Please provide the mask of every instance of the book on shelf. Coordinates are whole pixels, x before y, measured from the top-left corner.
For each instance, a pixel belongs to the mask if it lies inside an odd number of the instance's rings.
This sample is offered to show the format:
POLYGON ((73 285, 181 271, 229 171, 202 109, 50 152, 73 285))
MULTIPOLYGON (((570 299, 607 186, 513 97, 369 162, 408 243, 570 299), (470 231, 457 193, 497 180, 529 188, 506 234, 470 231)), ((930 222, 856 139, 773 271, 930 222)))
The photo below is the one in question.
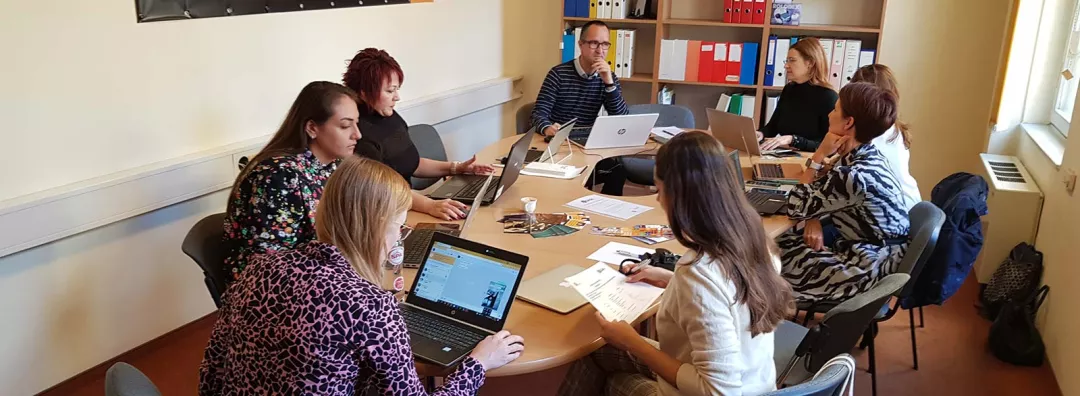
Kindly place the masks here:
POLYGON ((633 17, 640 18, 645 17, 646 9, 646 0, 563 0, 564 10, 564 17, 573 18, 608 19, 627 19, 633 17))

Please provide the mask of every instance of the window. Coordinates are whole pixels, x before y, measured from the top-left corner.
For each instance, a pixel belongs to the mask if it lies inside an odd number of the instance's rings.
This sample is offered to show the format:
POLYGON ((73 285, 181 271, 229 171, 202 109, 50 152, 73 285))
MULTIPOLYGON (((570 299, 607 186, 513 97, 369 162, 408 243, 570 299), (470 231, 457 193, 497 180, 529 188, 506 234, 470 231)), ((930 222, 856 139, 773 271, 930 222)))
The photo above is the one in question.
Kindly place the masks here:
POLYGON ((1070 28, 1067 32, 1068 36, 1064 51, 1064 60, 1055 100, 1054 108, 1050 115, 1050 123, 1061 133, 1067 136, 1070 126, 1076 99, 1078 86, 1080 82, 1080 69, 1076 66, 1080 66, 1080 6, 1074 7, 1070 28))

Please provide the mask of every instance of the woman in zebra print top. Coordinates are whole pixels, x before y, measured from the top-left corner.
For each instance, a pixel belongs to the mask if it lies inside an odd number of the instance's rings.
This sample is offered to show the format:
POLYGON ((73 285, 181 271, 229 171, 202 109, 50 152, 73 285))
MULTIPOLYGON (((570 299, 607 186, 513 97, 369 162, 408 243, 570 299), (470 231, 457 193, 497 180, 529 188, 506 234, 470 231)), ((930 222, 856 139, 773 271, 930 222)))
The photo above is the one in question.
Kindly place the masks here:
POLYGON ((830 218, 841 235, 830 245, 824 245, 820 239, 804 238, 804 230, 801 226, 778 237, 783 265, 783 276, 793 287, 797 302, 807 302, 827 300, 842 301, 868 289, 879 280, 896 270, 907 248, 908 218, 900 182, 893 175, 884 156, 870 141, 886 132, 895 122, 897 115, 897 98, 892 94, 870 83, 850 83, 841 90, 839 99, 829 117, 829 132, 819 149, 810 160, 808 168, 801 181, 791 192, 786 209, 789 216, 798 220, 830 218), (823 159, 837 152, 841 157, 831 166, 822 166, 823 159))

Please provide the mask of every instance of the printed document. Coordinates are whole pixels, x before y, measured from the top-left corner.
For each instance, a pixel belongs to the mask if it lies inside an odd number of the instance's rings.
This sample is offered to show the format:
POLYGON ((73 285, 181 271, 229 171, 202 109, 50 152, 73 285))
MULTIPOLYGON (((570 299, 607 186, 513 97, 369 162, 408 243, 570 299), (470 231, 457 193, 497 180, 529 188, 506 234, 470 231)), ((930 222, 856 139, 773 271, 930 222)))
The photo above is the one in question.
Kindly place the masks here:
POLYGON ((566 282, 585 298, 598 311, 609 321, 624 321, 631 323, 637 319, 652 306, 662 293, 663 289, 644 283, 630 283, 626 282, 626 276, 604 263, 597 263, 591 267, 571 277, 566 278, 566 282))
POLYGON ((566 206, 577 209, 611 217, 624 221, 652 209, 652 207, 641 205, 606 197, 600 195, 594 194, 574 200, 566 204, 566 206))

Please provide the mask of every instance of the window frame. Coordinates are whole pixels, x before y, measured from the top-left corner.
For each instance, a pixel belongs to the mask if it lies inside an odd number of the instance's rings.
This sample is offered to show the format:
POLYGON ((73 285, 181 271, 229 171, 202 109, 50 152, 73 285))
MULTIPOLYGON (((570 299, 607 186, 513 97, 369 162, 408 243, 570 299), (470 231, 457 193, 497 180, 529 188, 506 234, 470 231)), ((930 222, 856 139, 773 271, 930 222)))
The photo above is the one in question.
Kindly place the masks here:
POLYGON ((1080 2, 1075 2, 1073 8, 1072 22, 1067 32, 1069 36, 1065 41, 1065 47, 1061 51, 1063 57, 1061 70, 1076 71, 1071 79, 1066 79, 1063 75, 1059 76, 1059 82, 1055 92, 1054 101, 1049 116, 1049 122, 1062 136, 1067 137, 1071 126, 1072 113, 1063 108, 1070 100, 1074 111, 1076 106, 1077 89, 1080 84, 1080 48, 1080 2))

